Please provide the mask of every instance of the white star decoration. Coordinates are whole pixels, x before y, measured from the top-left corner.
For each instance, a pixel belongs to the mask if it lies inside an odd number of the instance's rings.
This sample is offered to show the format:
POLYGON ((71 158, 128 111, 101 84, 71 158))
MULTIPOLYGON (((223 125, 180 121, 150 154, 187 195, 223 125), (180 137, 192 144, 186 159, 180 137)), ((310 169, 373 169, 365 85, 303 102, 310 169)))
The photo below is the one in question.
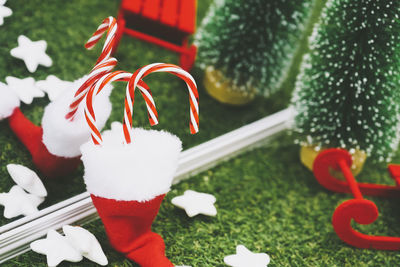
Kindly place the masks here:
POLYGON ((47 259, 47 263, 49 267, 55 267, 60 263, 65 260, 73 262, 80 262, 83 258, 80 252, 73 248, 70 244, 66 237, 51 229, 48 232, 46 238, 35 241, 30 244, 31 249, 36 252, 42 254, 46 255, 47 259))
POLYGON ((23 60, 28 70, 32 73, 36 71, 38 65, 42 65, 48 67, 52 66, 52 60, 45 52, 47 45, 46 41, 42 40, 38 41, 32 41, 27 37, 21 34, 18 38, 18 47, 14 48, 10 52, 12 56, 23 60))
POLYGON ((172 204, 180 208, 184 209, 189 217, 195 216, 199 214, 202 214, 210 216, 214 216, 218 213, 214 205, 216 199, 213 195, 205 193, 201 193, 191 190, 186 190, 182 196, 177 196, 171 200, 172 204))
POLYGON ((0 0, 0 25, 3 25, 4 23, 4 18, 7 17, 11 16, 12 14, 12 10, 9 8, 4 6, 4 5, 6 2, 6 0, 0 0))
POLYGON ((50 101, 54 101, 64 90, 69 89, 73 89, 74 83, 72 82, 61 80, 57 77, 53 75, 48 75, 50 76, 47 76, 46 80, 36 81, 36 86, 45 92, 46 92, 50 100, 50 101))
POLYGON ((12 114, 15 109, 15 108, 20 106, 20 100, 16 93, 9 88, 5 83, 0 82, 0 120, 7 118, 12 115, 12 114))
POLYGON ((247 266, 256 267, 267 267, 270 261, 270 257, 265 253, 254 253, 247 249, 246 247, 242 245, 238 245, 236 248, 236 254, 227 256, 224 259, 225 264, 226 264, 233 267, 249 267, 247 266))
POLYGON ((6 80, 8 87, 16 93, 20 100, 26 104, 31 104, 33 100, 33 98, 38 97, 43 97, 45 96, 44 92, 37 88, 35 84, 35 80, 31 77, 20 79, 15 77, 7 76, 6 80))
POLYGON ((47 256, 47 265, 51 267, 56 266, 63 261, 77 262, 81 261, 84 257, 101 265, 107 265, 108 261, 99 243, 94 235, 82 227, 65 225, 63 228, 64 236, 53 230, 49 230, 46 238, 35 241, 30 244, 31 249, 36 252, 47 256))
POLYGON ((47 192, 42 182, 36 173, 28 168, 24 166, 17 164, 9 164, 6 166, 7 170, 11 177, 17 185, 21 187, 30 193, 40 197, 45 197, 47 196, 47 192))
POLYGON ((75 226, 66 225, 62 227, 67 239, 72 246, 81 253, 81 255, 90 260, 104 266, 108 264, 108 261, 98 241, 94 235, 87 230, 81 227, 75 226))
POLYGON ((40 197, 27 193, 19 186, 15 185, 11 189, 8 193, 0 193, 0 205, 4 205, 4 217, 8 218, 12 218, 20 215, 24 215, 26 216, 34 213, 38 211, 37 207, 44 201, 44 198, 40 197))

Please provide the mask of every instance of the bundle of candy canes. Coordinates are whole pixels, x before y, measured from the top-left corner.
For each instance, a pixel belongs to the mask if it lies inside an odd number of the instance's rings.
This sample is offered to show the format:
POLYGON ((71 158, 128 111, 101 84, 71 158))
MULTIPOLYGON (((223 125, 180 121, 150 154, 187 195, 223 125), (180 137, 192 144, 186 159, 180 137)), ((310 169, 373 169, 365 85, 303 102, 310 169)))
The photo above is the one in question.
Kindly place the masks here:
MULTIPOLYGON (((103 34, 107 31, 106 40, 100 56, 97 61, 95 66, 88 75, 74 82, 74 86, 60 95, 57 99, 46 106, 42 120, 42 126, 40 127, 34 124, 28 119, 24 115, 19 108, 20 102, 17 96, 11 91, 4 88, 0 88, 0 120, 7 118, 11 129, 28 150, 36 167, 47 177, 55 177, 64 176, 75 170, 80 162, 80 152, 79 147, 85 142, 90 139, 90 133, 85 121, 82 102, 91 86, 103 75, 111 72, 114 67, 117 63, 116 59, 110 57, 112 52, 112 48, 115 38, 117 28, 116 21, 113 17, 106 18, 86 44, 85 47, 91 49, 101 38, 103 34)), ((100 129, 103 127, 111 112, 111 104, 108 98, 111 92, 112 88, 109 84, 104 90, 105 91, 97 100, 93 107, 97 110, 97 122, 100 129)))
POLYGON ((130 259, 145 267, 159 267, 174 266, 165 255, 165 247, 163 239, 157 234, 151 231, 151 225, 157 214, 162 201, 165 195, 170 189, 174 174, 177 168, 179 155, 182 148, 180 139, 176 136, 165 131, 147 130, 139 128, 132 128, 132 119, 135 88, 139 89, 145 100, 151 126, 158 123, 158 117, 155 104, 149 88, 140 80, 152 72, 169 72, 179 77, 185 81, 189 91, 190 113, 190 130, 193 135, 199 128, 199 115, 198 94, 195 81, 190 75, 179 67, 171 64, 155 63, 139 69, 133 74, 121 71, 110 73, 103 76, 92 86, 86 97, 85 117, 91 130, 92 140, 81 146, 82 158, 85 169, 84 180, 113 247, 130 259), (93 99, 99 95, 108 83, 120 80, 129 81, 126 90, 124 117, 123 125, 114 122, 111 129, 101 134, 97 126, 96 113, 93 108, 93 99))

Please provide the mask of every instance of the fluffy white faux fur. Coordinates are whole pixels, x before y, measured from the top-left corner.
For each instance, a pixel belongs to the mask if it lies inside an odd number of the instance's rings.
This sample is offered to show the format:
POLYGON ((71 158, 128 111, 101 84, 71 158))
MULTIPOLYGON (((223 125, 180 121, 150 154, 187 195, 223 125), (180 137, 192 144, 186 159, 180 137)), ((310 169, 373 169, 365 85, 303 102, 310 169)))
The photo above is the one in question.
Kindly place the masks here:
POLYGON ((139 128, 134 128, 134 134, 132 144, 124 144, 121 124, 113 123, 112 130, 103 132, 103 145, 95 145, 90 141, 81 146, 82 155, 82 159, 85 169, 84 179, 88 191, 93 195, 106 198, 127 201, 133 200, 142 202, 150 200, 169 191, 178 164, 178 160, 182 147, 180 139, 176 136, 164 131, 146 130, 139 128))
MULTIPOLYGON (((84 107, 85 103, 83 100, 80 105, 73 121, 66 120, 65 115, 67 114, 75 93, 86 78, 84 77, 73 83, 73 88, 67 89, 45 108, 44 114, 42 119, 43 137, 43 142, 46 146, 49 152, 57 156, 69 158, 79 156, 80 154, 80 146, 90 139, 90 129, 86 121, 84 114, 84 107)), ((100 131, 104 126, 111 112, 112 106, 109 97, 113 87, 111 85, 107 85, 94 99, 94 106, 96 117, 96 124, 100 131)))
POLYGON ((0 120, 7 118, 12 114, 15 108, 20 106, 20 101, 17 95, 9 88, 8 88, 6 84, 0 82, 0 120))

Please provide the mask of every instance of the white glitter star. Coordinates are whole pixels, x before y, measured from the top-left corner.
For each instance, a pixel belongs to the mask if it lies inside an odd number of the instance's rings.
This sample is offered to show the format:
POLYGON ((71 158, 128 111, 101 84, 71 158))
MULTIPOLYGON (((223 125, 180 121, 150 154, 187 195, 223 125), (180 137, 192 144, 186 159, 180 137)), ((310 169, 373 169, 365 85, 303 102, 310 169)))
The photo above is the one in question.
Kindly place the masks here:
POLYGON ((249 250, 244 246, 239 244, 236 248, 236 254, 227 256, 224 259, 225 264, 226 264, 233 267, 249 267, 247 266, 256 267, 267 267, 270 261, 270 257, 265 253, 254 253, 249 250))
POLYGON ((8 87, 16 93, 20 100, 26 104, 31 104, 33 100, 33 98, 38 97, 44 97, 45 93, 38 88, 37 88, 35 84, 35 80, 31 77, 20 79, 15 77, 7 76, 6 80, 8 87))
POLYGON ((10 51, 11 55, 24 61, 28 70, 32 73, 35 72, 39 64, 48 67, 52 66, 52 60, 45 52, 47 45, 46 41, 42 40, 38 41, 32 41, 27 37, 21 34, 18 38, 18 46, 10 51))
POLYGON ((0 0, 0 25, 3 25, 4 23, 4 18, 7 17, 11 16, 12 14, 12 10, 9 8, 4 6, 4 5, 6 2, 6 0, 0 0))
POLYGON ((44 201, 44 198, 40 197, 30 194, 26 193, 20 186, 14 185, 8 193, 0 193, 0 205, 3 205, 5 207, 4 212, 4 217, 9 219, 10 218, 16 217, 20 215, 24 215, 26 216, 34 213, 38 211, 37 207, 44 201))
POLYGON ((46 238, 35 241, 30 244, 31 249, 36 252, 42 254, 46 255, 47 259, 47 263, 49 267, 55 267, 64 260, 72 262, 80 262, 83 258, 80 252, 73 247, 71 245, 65 236, 63 236, 54 230, 50 229, 48 232, 46 238))
POLYGON ((36 86, 45 92, 46 92, 50 100, 50 101, 54 101, 63 91, 67 89, 71 89, 72 90, 74 86, 74 83, 72 82, 61 80, 57 77, 53 75, 48 75, 50 76, 47 76, 46 80, 36 81, 36 86))
POLYGON ((188 216, 191 217, 195 216, 199 214, 202 214, 210 216, 214 216, 218 213, 214 205, 216 199, 213 195, 205 193, 201 193, 191 190, 186 190, 182 196, 177 196, 171 200, 172 204, 185 210, 188 216))

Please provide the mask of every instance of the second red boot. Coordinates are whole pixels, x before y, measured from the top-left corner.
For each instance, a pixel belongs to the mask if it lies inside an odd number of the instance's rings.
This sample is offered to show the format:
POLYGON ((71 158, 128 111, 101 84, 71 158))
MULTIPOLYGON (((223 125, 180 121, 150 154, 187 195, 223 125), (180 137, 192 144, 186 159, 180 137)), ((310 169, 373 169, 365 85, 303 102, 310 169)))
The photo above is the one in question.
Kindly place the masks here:
POLYGON ((169 267, 174 266, 165 255, 165 245, 161 236, 151 231, 151 225, 157 214, 164 196, 169 191, 178 164, 178 160, 181 149, 181 142, 179 138, 167 132, 141 129, 137 128, 133 129, 133 141, 129 144, 123 143, 123 132, 121 124, 113 122, 111 131, 106 131, 102 134, 103 140, 102 145, 96 145, 91 142, 84 144, 81 148, 83 161, 85 169, 84 179, 88 190, 91 194, 93 202, 103 223, 110 242, 115 249, 143 267, 169 267))

